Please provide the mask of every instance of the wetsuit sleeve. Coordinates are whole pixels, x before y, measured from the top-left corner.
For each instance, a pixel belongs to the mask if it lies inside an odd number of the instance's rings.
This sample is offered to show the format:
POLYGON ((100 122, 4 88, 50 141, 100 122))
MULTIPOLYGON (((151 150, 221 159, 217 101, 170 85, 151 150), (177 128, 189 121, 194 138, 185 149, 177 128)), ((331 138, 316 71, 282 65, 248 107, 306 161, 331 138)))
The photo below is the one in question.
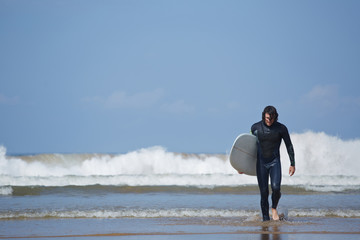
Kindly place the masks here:
POLYGON ((257 136, 256 128, 256 124, 253 124, 251 128, 251 134, 257 136))
POLYGON ((251 134, 255 135, 254 132, 254 125, 252 125, 251 129, 250 133, 251 131, 251 134))
POLYGON ((289 157, 291 165, 291 166, 295 166, 295 155, 293 146, 291 141, 290 136, 288 132, 288 129, 283 124, 282 137, 285 143, 289 157))

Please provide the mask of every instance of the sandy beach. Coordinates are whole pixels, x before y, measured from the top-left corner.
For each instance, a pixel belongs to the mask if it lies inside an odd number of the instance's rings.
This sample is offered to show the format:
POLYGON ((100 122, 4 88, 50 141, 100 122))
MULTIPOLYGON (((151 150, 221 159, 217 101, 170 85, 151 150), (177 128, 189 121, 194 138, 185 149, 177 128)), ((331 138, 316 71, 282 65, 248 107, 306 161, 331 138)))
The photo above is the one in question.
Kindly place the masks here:
POLYGON ((259 239, 340 239, 358 239, 360 236, 359 228, 360 224, 360 219, 341 219, 319 218, 300 218, 295 221, 273 222, 263 223, 257 220, 250 222, 244 222, 240 219, 235 218, 207 219, 199 219, 193 218, 179 219, 173 218, 171 219, 109 219, 45 220, 28 220, 5 222, 0 222, 2 233, 0 239, 51 239, 55 238, 78 239, 83 239, 85 238, 94 239, 162 239, 259 239), (4 234, 4 229, 6 229, 7 234, 4 234), (12 229, 11 233, 8 231, 12 229))

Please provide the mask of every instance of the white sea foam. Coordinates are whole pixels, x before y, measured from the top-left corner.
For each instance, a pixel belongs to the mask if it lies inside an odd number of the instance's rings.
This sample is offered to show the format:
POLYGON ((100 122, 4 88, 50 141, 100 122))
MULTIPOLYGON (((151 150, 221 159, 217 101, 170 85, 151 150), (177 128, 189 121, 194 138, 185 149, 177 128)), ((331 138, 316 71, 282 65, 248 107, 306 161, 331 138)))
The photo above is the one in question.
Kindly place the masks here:
MULTIPOLYGON (((166 151, 163 147, 151 147, 123 154, 112 155, 108 154, 43 154, 31 156, 7 156, 5 147, 0 146, 0 186, 4 186, 0 190, 0 195, 7 195, 12 193, 11 186, 56 186, 77 185, 81 186, 99 184, 104 185, 153 186, 170 185, 208 187, 219 186, 231 186, 256 184, 256 177, 238 174, 231 166, 226 155, 206 154, 180 154, 166 151)), ((360 140, 345 141, 322 133, 307 132, 302 134, 291 134, 295 150, 296 160, 296 174, 292 177, 287 176, 289 161, 284 144, 281 148, 283 176, 283 185, 304 186, 309 190, 328 191, 360 190, 360 163, 359 159, 360 153, 360 140)))
MULTIPOLYGON (((42 210, 21 211, 0 212, 0 219, 24 219, 59 218, 205 218, 209 217, 214 218, 214 217, 231 218, 255 218, 259 216, 259 210, 253 210, 223 209, 204 209, 182 208, 172 208, 170 209, 133 209, 111 210, 107 209, 99 210, 42 210)), ((360 210, 340 209, 335 210, 323 209, 294 209, 286 212, 287 217, 330 217, 353 218, 360 218, 360 210)))
POLYGON ((360 212, 359 210, 347 209, 307 209, 309 210, 303 209, 296 209, 289 212, 289 216, 292 217, 332 217, 353 218, 360 218, 360 212))
POLYGON ((71 210, 67 211, 49 210, 36 210, 21 212, 17 212, 13 211, 9 212, 0 212, 0 219, 21 219, 25 218, 29 219, 34 218, 155 218, 184 217, 249 217, 258 215, 258 211, 253 211, 225 209, 203 209, 181 208, 177 208, 173 209, 137 209, 109 210, 71 210))
POLYGON ((0 187, 0 195, 12 195, 13 191, 12 187, 0 187))

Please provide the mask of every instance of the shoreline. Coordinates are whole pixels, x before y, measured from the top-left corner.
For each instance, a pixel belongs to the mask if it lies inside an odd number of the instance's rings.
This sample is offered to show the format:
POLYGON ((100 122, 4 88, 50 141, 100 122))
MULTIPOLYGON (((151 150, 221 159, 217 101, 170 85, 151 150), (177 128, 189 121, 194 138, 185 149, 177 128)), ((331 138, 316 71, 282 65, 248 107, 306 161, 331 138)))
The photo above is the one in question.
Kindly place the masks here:
POLYGON ((185 235, 183 236, 190 235, 228 235, 245 234, 278 235, 295 235, 299 234, 314 235, 360 235, 360 231, 355 232, 327 231, 306 231, 302 232, 302 231, 297 232, 289 231, 249 231, 243 230, 245 231, 225 232, 160 232, 138 233, 109 233, 87 234, 68 235, 64 235, 32 236, 1 236, 0 239, 17 239, 40 238, 69 238, 92 237, 106 237, 129 236, 178 236, 185 235))

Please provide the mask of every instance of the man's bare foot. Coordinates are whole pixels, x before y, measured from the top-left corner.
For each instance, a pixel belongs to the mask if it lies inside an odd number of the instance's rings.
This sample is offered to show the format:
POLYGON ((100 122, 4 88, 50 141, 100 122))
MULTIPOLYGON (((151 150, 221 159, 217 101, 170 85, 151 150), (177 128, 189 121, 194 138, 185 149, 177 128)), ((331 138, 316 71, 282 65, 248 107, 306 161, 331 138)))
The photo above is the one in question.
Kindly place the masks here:
POLYGON ((273 220, 278 221, 279 219, 278 213, 276 209, 272 208, 272 216, 273 220))

